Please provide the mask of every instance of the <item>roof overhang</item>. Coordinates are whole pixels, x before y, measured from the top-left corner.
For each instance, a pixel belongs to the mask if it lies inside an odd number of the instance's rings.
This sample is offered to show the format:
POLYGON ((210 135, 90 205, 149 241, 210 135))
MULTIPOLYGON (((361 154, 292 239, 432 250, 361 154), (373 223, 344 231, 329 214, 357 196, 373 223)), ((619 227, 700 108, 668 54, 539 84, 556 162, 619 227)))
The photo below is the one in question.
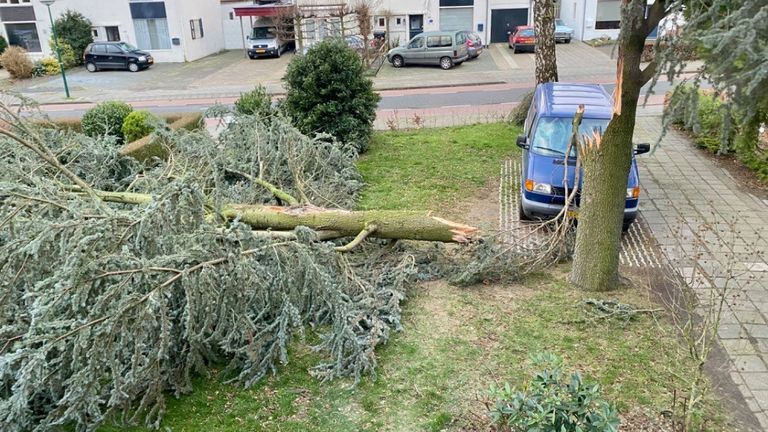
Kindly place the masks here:
POLYGON ((292 4, 270 4, 268 5, 262 5, 239 7, 234 7, 233 10, 236 17, 272 17, 280 15, 283 11, 287 11, 296 6, 292 4))

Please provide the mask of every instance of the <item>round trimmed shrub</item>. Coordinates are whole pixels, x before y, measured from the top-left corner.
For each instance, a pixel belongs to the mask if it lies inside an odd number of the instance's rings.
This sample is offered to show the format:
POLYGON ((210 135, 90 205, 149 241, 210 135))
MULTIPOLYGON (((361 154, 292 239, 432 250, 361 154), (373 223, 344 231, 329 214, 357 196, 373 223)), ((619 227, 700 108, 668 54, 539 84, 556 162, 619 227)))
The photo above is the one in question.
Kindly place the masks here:
POLYGON ((132 112, 131 106, 123 102, 117 101, 108 101, 100 103, 85 113, 81 121, 83 133, 91 137, 112 136, 117 137, 119 142, 123 141, 122 127, 126 117, 132 112))
POLYGON ((155 129, 157 124, 161 121, 159 118, 148 111, 144 110, 132 111, 127 117, 126 117, 122 126, 122 132, 125 142, 133 142, 151 134, 155 129))
POLYGON ((32 76, 34 68, 34 64, 29 57, 26 50, 17 46, 9 46, 0 56, 0 65, 8 71, 12 78, 17 79, 24 79, 29 78, 32 76))
MULTIPOLYGON (((74 65, 82 64, 83 60, 82 55, 87 45, 93 42, 92 29, 91 21, 79 12, 68 10, 55 20, 54 26, 59 40, 64 42, 70 46, 74 54, 74 65)), ((65 64, 65 68, 69 67, 64 59, 62 59, 65 64)), ((62 58, 65 54, 62 50, 62 58)))
POLYGON ((274 114, 271 98, 267 93, 266 88, 259 84, 254 90, 241 94, 240 98, 235 103, 235 112, 246 115, 257 115, 261 117, 265 117, 274 114))
POLYGON ((359 55, 340 40, 326 40, 312 47, 306 55, 294 57, 288 67, 284 80, 286 91, 286 96, 281 107, 291 118, 297 128, 307 135, 322 132, 330 134, 346 146, 353 146, 359 153, 366 150, 372 133, 376 107, 380 98, 373 90, 372 82, 364 76, 365 69, 359 55))

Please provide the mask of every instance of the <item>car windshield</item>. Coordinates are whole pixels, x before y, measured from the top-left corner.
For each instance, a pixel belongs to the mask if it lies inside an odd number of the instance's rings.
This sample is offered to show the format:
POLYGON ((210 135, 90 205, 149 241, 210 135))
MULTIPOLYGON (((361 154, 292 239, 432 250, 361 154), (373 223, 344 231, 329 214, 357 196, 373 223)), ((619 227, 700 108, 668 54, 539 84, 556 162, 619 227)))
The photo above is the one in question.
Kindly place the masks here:
POLYGON ((556 26, 565 26, 565 24, 563 20, 559 19, 558 19, 554 22, 556 22, 556 26))
MULTIPOLYGON (((542 117, 537 123, 533 138, 531 147, 534 153, 550 156, 565 156, 572 131, 572 118, 566 118, 542 117)), ((594 131, 602 133, 608 125, 609 119, 588 119, 584 118, 580 127, 580 133, 591 135, 594 131)), ((572 147, 570 157, 576 157, 576 149, 572 147)))
POLYGON ((123 42, 120 43, 116 45, 125 52, 133 52, 138 50, 137 48, 130 44, 123 42))
POLYGON ((272 27, 254 27, 251 38, 254 39, 274 39, 276 36, 276 29, 272 27))

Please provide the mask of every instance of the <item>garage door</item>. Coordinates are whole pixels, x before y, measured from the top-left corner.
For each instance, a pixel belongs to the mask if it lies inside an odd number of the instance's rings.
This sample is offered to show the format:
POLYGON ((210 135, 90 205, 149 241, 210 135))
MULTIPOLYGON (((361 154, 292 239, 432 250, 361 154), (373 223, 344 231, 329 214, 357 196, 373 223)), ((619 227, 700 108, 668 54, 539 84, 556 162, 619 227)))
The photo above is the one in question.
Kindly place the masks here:
POLYGON ((508 32, 513 32, 515 27, 528 24, 528 8, 521 8, 517 9, 496 9, 492 10, 491 21, 491 43, 508 42, 508 32))
POLYGON ((455 31, 464 30, 471 31, 473 28, 473 8, 440 8, 440 31, 455 31))

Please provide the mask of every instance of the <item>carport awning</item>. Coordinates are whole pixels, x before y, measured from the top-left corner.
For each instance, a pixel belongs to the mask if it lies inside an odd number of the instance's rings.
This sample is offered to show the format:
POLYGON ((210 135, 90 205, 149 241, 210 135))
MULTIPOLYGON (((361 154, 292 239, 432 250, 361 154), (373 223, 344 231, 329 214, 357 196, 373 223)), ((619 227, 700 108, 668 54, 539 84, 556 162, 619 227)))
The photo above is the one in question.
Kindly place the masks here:
POLYGON ((242 17, 255 17, 253 16, 271 17, 278 16, 281 10, 287 10, 287 8, 293 8, 295 5, 266 5, 262 6, 238 7, 233 8, 235 16, 242 17))

